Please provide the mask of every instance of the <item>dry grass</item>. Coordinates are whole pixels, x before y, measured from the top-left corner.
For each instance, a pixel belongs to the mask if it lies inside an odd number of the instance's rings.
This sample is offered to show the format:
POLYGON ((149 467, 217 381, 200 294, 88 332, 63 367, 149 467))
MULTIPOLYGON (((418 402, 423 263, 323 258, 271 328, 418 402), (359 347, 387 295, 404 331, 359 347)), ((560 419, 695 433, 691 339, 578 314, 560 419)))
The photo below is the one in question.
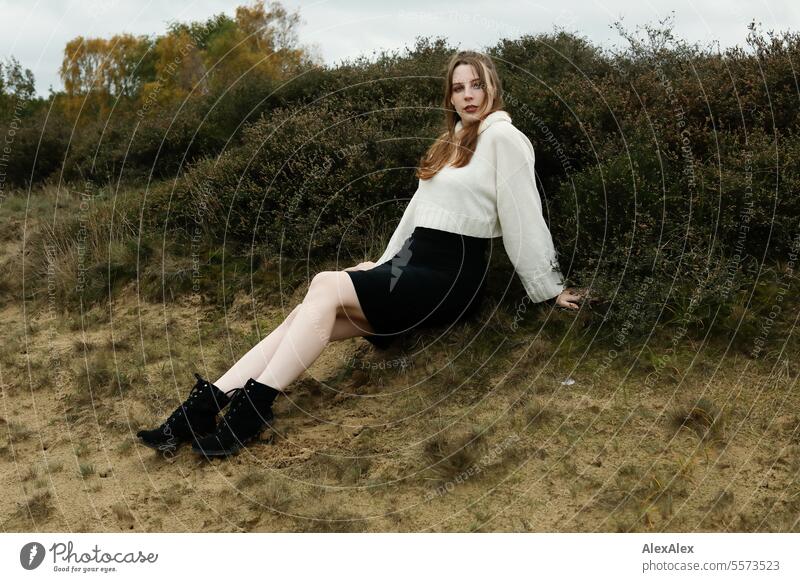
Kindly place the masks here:
POLYGON ((11 517, 12 523, 23 523, 30 524, 25 529, 31 526, 41 528, 43 521, 50 517, 53 512, 54 508, 52 504, 52 493, 48 490, 42 490, 34 493, 24 501, 17 504, 17 508, 15 512, 11 517))
POLYGON ((308 533, 348 533, 365 531, 369 523, 353 512, 343 508, 341 504, 327 500, 316 505, 314 513, 307 517, 294 519, 295 526, 294 531, 308 533))
POLYGON ((555 416, 554 412, 550 409, 539 399, 535 398, 523 404, 524 429, 529 430, 541 427, 555 416))
POLYGON ((357 451, 350 452, 336 451, 317 451, 304 464, 302 468, 303 475, 312 476, 319 482, 342 485, 354 485, 367 478, 373 461, 367 456, 363 456, 357 451))
POLYGON ((95 466, 90 463, 80 463, 78 468, 78 472, 81 477, 84 478, 91 476, 95 474, 95 466))
MULTIPOLYGON (((487 303, 478 323, 458 326, 436 341, 437 330, 410 336, 390 352, 378 352, 361 339, 339 343, 320 376, 301 378, 276 409, 282 433, 273 446, 253 446, 233 461, 208 465, 184 450, 171 462, 135 447, 130 428, 158 420, 177 405, 176 383, 189 389, 195 365, 218 371, 258 340, 247 297, 225 311, 214 303, 153 305, 117 288, 112 308, 102 302, 68 314, 56 325, 18 318, 0 349, 4 398, 15 417, 0 420, 0 430, 8 435, 0 447, 0 463, 22 493, 7 495, 5 529, 95 531, 115 522, 121 530, 136 526, 149 531, 451 531, 696 531, 797 531, 800 494, 797 481, 799 436, 796 393, 787 389, 793 376, 776 376, 760 395, 740 390, 737 382, 755 383, 770 372, 751 369, 757 362, 740 359, 718 365, 722 350, 693 354, 692 375, 685 375, 688 358, 680 354, 662 374, 667 386, 681 376, 688 392, 704 390, 705 398, 681 403, 665 415, 670 432, 693 437, 665 439, 656 429, 662 400, 635 389, 659 360, 634 365, 634 350, 625 351, 590 388, 582 381, 565 389, 557 382, 578 367, 592 371, 599 350, 580 351, 585 341, 561 333, 573 319, 560 312, 546 322, 530 305, 517 331, 509 331, 515 314, 504 304, 494 317, 487 303), (29 408, 28 359, 35 385, 49 386, 46 348, 51 331, 65 354, 64 391, 55 399, 37 391, 37 419, 29 408), (458 494, 429 498, 432 488, 461 479, 458 494), (408 368, 380 366, 382 362, 407 357, 408 368), (41 460, 38 430, 47 446, 47 465, 41 460), (725 442, 729 447, 710 447, 697 444, 725 442), (617 379, 629 375, 622 391, 617 379), (58 491, 58 516, 52 508, 58 491), (736 425, 736 438, 725 429, 736 425), (742 369, 753 377, 737 378, 742 369)), ((131 248, 124 235, 99 224, 95 244, 106 245, 113 238, 110 257, 92 256, 90 267, 110 264, 122 281, 132 276, 125 263, 143 249, 131 248)), ((257 296, 261 332, 280 319, 274 298, 257 296)), ((186 276, 186 264, 167 261, 167 295, 180 292, 186 276)), ((74 265, 64 264, 58 280, 69 285, 74 265)), ((152 278, 146 284, 161 293, 161 278, 152 278)), ((74 248, 68 236, 57 249, 74 248)), ((207 263, 220 272, 216 257, 207 263)), ((66 250, 60 258, 76 261, 66 250)))
POLYGON ((135 518, 133 514, 125 503, 121 502, 117 502, 111 505, 111 511, 123 528, 133 529, 135 518))
POLYGON ((424 448, 424 457, 429 472, 438 480, 445 481, 453 479, 465 472, 475 465, 486 449, 486 434, 477 426, 464 430, 455 429, 437 434, 427 442, 424 448))
POLYGON ((27 440, 33 436, 34 432, 21 422, 13 421, 6 422, 8 440, 9 444, 17 444, 27 440))
POLYGON ((270 512, 284 512, 288 509, 294 498, 290 488, 284 484, 274 481, 270 481, 262 487, 252 491, 249 496, 248 503, 252 509, 259 511, 263 513, 270 512))
POLYGON ((686 429, 697 435, 701 440, 711 442, 719 442, 723 440, 725 429, 725 418, 722 410, 710 400, 706 398, 701 398, 696 401, 685 404, 674 409, 669 416, 669 425, 676 432, 686 429))
POLYGON ((21 481, 25 482, 35 480, 39 478, 40 474, 39 467, 35 465, 33 465, 28 468, 28 470, 22 473, 20 477, 21 481))
POLYGON ((648 529, 653 527, 657 520, 665 521, 673 517, 675 504, 688 496, 692 488, 690 463, 679 465, 666 461, 660 461, 654 465, 646 466, 630 463, 624 465, 618 469, 613 483, 605 487, 598 497, 598 506, 617 517, 618 531, 634 531, 643 528, 648 529))

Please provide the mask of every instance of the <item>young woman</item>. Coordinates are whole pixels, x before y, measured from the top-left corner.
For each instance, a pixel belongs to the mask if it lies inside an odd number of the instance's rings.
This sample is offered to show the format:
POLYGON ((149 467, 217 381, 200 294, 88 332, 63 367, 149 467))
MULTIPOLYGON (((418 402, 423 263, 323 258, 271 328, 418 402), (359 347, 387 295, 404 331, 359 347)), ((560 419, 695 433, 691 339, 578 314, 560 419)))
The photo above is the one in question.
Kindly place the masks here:
POLYGON ((243 447, 273 421, 272 402, 315 361, 329 342, 360 336, 382 349, 413 328, 450 325, 474 314, 482 299, 488 264, 486 252, 492 238, 502 237, 503 245, 532 302, 540 302, 556 297, 555 305, 576 310, 583 296, 563 285, 550 232, 544 220, 534 176, 534 151, 528 138, 512 125, 510 115, 504 111, 501 84, 492 60, 481 53, 466 51, 455 54, 448 65, 444 94, 445 130, 424 156, 417 172, 419 184, 381 258, 336 272, 322 272, 313 277, 305 298, 279 326, 246 354, 212 385, 196 373, 197 382, 186 401, 158 428, 137 433, 142 443, 170 454, 182 443, 193 442, 193 450, 208 457, 230 455, 243 447), (217 413, 228 407, 220 423, 216 422, 217 413))

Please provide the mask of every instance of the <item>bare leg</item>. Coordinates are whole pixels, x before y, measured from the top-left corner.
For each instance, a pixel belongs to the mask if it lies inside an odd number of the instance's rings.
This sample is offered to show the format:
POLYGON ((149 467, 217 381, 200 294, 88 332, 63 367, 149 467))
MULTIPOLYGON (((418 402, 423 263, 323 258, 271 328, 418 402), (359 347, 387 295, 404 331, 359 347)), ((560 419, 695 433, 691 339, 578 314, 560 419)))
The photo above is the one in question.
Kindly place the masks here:
MULTIPOLYGON (((301 309, 310 298, 312 291, 311 287, 304 302, 296 307, 277 328, 252 348, 214 384, 226 393, 244 385, 249 378, 254 378, 276 388, 283 389, 259 378, 265 373, 266 369, 286 337, 287 333, 301 309)), ((341 307, 335 310, 336 315, 332 330, 327 334, 330 342, 370 334, 374 332, 362 312, 359 304, 357 309, 345 309, 341 307)), ((321 285, 315 276, 312 286, 316 295, 321 285)), ((340 272, 348 280, 343 282, 352 286, 352 282, 346 273, 340 272)), ((357 304, 357 297, 353 288, 353 295, 357 304)), ((337 296, 336 290, 332 289, 332 295, 337 296)), ((337 275, 333 271, 330 275, 337 275)), ((317 333, 312 330, 312 335, 317 333)))
POLYGON ((317 358, 332 339, 336 321, 343 317, 353 322, 348 335, 339 326, 337 340, 372 333, 368 325, 359 325, 366 321, 351 279, 347 273, 342 271, 320 272, 312 281, 306 296, 274 355, 260 376, 255 379, 276 389, 283 390, 302 374, 317 358))

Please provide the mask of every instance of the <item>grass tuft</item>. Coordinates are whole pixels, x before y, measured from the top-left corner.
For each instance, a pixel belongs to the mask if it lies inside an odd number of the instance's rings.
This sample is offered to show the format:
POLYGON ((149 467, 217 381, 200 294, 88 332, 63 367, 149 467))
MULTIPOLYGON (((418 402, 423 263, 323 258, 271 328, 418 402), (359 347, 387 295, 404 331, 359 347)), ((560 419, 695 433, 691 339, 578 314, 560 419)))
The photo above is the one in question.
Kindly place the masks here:
POLYGON ((34 522, 43 520, 49 517, 53 513, 52 496, 50 490, 43 490, 35 493, 24 502, 17 503, 17 509, 13 517, 27 521, 32 519, 34 522))
POLYGON ((725 422, 723 411, 711 401, 705 398, 700 398, 696 402, 680 406, 673 410, 669 416, 669 423, 672 429, 677 432, 685 428, 696 434, 702 441, 721 441, 723 437, 725 422))
POLYGON ((424 449, 425 458, 429 465, 428 470, 437 478, 441 480, 450 480, 467 471, 478 461, 485 449, 485 434, 475 427, 465 431, 455 431, 448 433, 439 433, 429 440, 424 449))

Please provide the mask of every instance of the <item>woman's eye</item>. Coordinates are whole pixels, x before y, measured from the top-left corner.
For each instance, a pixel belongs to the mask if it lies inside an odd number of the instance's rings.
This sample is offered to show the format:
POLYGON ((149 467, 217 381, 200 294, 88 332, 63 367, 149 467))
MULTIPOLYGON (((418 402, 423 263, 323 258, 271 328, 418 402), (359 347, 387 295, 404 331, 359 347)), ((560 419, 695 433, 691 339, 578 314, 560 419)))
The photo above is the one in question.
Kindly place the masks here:
MULTIPOLYGON (((483 89, 483 85, 480 83, 476 83, 472 85, 472 89, 479 90, 483 89)), ((462 86, 458 86, 452 91, 456 92, 460 92, 463 88, 462 86)))

